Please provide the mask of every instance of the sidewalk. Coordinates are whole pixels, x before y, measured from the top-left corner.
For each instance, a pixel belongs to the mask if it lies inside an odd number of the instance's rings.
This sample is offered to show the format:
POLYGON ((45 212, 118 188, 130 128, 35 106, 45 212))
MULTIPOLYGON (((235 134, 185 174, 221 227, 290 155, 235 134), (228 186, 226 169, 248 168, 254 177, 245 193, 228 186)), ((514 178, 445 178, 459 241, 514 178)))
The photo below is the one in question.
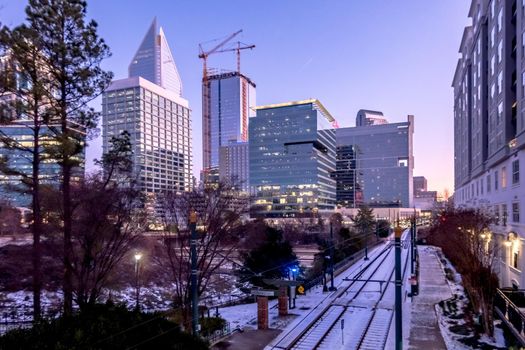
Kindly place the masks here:
POLYGON ((418 248, 420 267, 420 278, 419 295, 413 298, 411 312, 410 331, 408 349, 447 349, 439 328, 435 309, 435 305, 440 301, 452 297, 452 293, 448 284, 441 264, 435 252, 435 247, 419 246, 418 248))

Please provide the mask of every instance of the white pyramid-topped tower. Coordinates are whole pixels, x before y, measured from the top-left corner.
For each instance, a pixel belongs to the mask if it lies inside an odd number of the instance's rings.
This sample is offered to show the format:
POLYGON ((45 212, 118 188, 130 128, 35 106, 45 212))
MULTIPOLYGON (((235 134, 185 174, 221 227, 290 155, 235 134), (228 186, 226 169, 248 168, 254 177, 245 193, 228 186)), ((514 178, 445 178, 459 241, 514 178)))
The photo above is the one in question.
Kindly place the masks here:
POLYGON ((142 42, 129 66, 129 77, 135 77, 139 76, 152 82, 166 89, 176 93, 178 96, 182 96, 182 83, 170 49, 162 27, 158 26, 156 17, 155 17, 142 42))

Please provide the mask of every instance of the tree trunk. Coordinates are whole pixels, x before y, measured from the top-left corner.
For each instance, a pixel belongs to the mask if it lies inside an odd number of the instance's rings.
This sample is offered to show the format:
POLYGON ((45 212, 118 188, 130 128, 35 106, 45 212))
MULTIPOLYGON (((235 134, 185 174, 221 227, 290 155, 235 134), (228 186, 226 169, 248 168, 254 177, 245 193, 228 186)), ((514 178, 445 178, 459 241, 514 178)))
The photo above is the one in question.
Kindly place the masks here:
POLYGON ((39 143, 39 124, 38 117, 35 116, 32 168, 32 201, 33 221, 32 225, 33 245, 32 263, 33 271, 33 321, 38 322, 41 317, 41 288, 42 284, 41 267, 41 249, 40 238, 42 226, 42 215, 40 205, 40 193, 39 168, 40 164, 39 143))
POLYGON ((72 227, 71 198, 70 191, 71 169, 70 165, 64 165, 63 170, 62 196, 63 204, 64 246, 63 245, 64 253, 64 279, 63 283, 64 303, 64 315, 68 316, 72 314, 73 289, 72 282, 72 268, 71 264, 72 260, 71 253, 72 255, 72 227))

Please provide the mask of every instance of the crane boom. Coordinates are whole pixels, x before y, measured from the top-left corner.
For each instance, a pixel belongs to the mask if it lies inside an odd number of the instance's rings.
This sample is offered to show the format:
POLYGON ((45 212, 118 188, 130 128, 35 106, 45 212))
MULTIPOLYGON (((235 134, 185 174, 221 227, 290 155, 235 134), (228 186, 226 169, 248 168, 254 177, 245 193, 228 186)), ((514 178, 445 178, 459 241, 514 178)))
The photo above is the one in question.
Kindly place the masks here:
POLYGON ((214 53, 232 39, 243 31, 242 30, 241 28, 240 30, 232 34, 225 39, 220 43, 210 50, 206 51, 204 51, 201 44, 199 44, 200 51, 199 58, 203 58, 204 59, 208 56, 214 53))

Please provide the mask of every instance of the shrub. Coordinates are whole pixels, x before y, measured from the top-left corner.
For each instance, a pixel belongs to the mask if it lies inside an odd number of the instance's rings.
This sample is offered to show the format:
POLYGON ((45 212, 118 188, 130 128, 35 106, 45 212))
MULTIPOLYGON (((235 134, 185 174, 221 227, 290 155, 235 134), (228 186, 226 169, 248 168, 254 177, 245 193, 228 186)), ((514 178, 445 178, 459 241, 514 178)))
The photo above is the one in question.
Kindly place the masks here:
POLYGON ((110 304, 102 305, 98 304, 86 309, 70 317, 62 317, 52 320, 42 322, 29 329, 20 329, 9 332, 0 338, 0 349, 54 349, 58 350, 67 349, 125 349, 133 347, 135 349, 207 349, 207 344, 189 334, 182 332, 178 325, 169 321, 161 314, 149 314, 128 310, 123 306, 117 306, 110 304))

